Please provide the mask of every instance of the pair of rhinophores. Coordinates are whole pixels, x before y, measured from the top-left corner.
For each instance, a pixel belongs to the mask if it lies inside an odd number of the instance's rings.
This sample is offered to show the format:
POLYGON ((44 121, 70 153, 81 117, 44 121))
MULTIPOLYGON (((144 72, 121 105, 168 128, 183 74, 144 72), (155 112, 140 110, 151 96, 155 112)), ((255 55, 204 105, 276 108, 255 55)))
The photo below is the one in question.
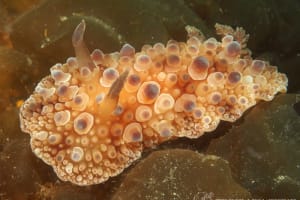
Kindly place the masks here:
POLYGON ((285 74, 277 72, 277 68, 264 61, 252 59, 250 51, 246 47, 248 36, 242 28, 233 29, 228 26, 217 24, 216 29, 218 34, 223 36, 220 42, 213 38, 205 39, 199 30, 191 26, 187 26, 188 37, 186 42, 168 41, 166 45, 159 43, 152 45, 144 45, 139 53, 131 45, 125 44, 119 52, 105 54, 100 50, 96 49, 90 54, 83 40, 86 22, 82 21, 74 31, 72 41, 77 58, 68 58, 65 64, 57 64, 50 68, 51 74, 40 81, 32 94, 21 107, 20 111, 21 129, 31 135, 31 146, 34 153, 45 162, 51 166, 61 180, 68 181, 78 185, 88 185, 97 184, 119 174, 134 161, 141 157, 143 149, 151 147, 168 140, 178 137, 196 138, 215 129, 221 120, 233 122, 242 116, 243 112, 261 100, 271 101, 278 92, 286 92, 287 80, 285 74))

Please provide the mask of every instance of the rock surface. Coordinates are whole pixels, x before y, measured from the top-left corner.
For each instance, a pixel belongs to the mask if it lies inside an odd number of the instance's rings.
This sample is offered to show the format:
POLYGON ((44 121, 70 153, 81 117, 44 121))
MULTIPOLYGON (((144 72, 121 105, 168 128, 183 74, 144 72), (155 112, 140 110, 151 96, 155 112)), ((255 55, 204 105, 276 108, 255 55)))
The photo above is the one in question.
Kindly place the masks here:
POLYGON ((216 156, 200 154, 189 150, 174 149, 172 150, 165 150, 153 152, 146 158, 133 167, 125 177, 121 185, 112 199, 115 200, 126 200, 136 199, 155 200, 153 199, 162 200, 198 199, 207 198, 250 198, 250 193, 235 182, 232 178, 228 162, 216 156))
POLYGON ((15 102, 21 99, 25 98, 30 94, 34 87, 34 83, 47 73, 49 70, 41 67, 34 57, 29 57, 29 56, 18 51, 13 49, 3 48, 0 47, 0 106, 0 110, 5 110, 9 105, 14 107, 15 102))
POLYGON ((29 141, 28 138, 23 137, 23 139, 13 140, 7 140, 5 148, 0 153, 0 198, 2 197, 5 199, 9 198, 16 199, 25 199, 31 197, 35 191, 36 183, 40 182, 41 180, 37 172, 34 162, 35 159, 28 144, 29 141), (27 158, 26 162, 24 162, 23 158, 27 158))
POLYGON ((213 140, 208 148, 207 153, 214 154, 219 156, 229 161, 234 176, 241 185, 246 188, 252 193, 254 197, 263 198, 300 198, 300 136, 299 132, 300 128, 300 121, 299 108, 300 96, 293 94, 279 95, 271 102, 263 102, 255 107, 240 121, 240 125, 236 125, 227 133, 223 137, 213 140))
POLYGON ((204 26, 202 20, 184 4, 183 0, 175 0, 172 4, 162 1, 156 3, 143 0, 132 0, 129 5, 127 1, 113 0, 102 0, 100 4, 98 0, 90 0, 86 1, 80 0, 75 3, 71 0, 64 1, 54 0, 46 1, 36 8, 26 14, 12 25, 11 39, 16 48, 24 52, 37 52, 49 61, 58 62, 62 62, 68 57, 74 54, 73 48, 71 44, 71 34, 78 23, 84 18, 87 24, 86 39, 87 44, 90 49, 100 48, 103 52, 113 52, 120 49, 122 45, 126 42, 139 49, 145 44, 159 42, 166 42, 170 37, 169 31, 174 34, 178 33, 187 36, 184 29, 185 24, 174 19, 173 16, 180 16, 183 21, 189 21, 190 25, 204 26), (49 18, 49 12, 53 14, 49 18))

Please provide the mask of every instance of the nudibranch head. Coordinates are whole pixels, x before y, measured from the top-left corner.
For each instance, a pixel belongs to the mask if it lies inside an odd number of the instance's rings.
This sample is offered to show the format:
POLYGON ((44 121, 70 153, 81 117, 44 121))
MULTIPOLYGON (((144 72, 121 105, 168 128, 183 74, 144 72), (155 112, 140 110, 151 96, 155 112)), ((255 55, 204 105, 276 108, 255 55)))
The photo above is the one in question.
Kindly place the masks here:
POLYGON ((50 68, 50 75, 42 79, 31 96, 25 101, 20 110, 21 129, 31 135, 31 146, 34 153, 48 164, 52 166, 60 179, 79 185, 89 185, 101 183, 113 176, 120 174, 123 170, 140 157, 144 147, 151 147, 167 140, 179 137, 198 138, 205 132, 213 131, 221 120, 233 122, 239 118, 243 112, 260 100, 271 100, 279 92, 286 92, 287 80, 285 75, 278 72, 276 67, 270 66, 268 62, 252 59, 245 49, 245 42, 248 37, 240 27, 235 31, 228 26, 217 25, 218 32, 224 36, 220 42, 213 38, 205 39, 196 28, 187 27, 189 37, 186 43, 171 40, 165 45, 159 43, 152 45, 145 45, 139 53, 131 45, 125 44, 118 53, 105 54, 100 50, 95 50, 90 54, 83 40, 85 25, 83 20, 74 31, 72 42, 75 49, 76 58, 68 58, 65 64, 57 64, 50 68))

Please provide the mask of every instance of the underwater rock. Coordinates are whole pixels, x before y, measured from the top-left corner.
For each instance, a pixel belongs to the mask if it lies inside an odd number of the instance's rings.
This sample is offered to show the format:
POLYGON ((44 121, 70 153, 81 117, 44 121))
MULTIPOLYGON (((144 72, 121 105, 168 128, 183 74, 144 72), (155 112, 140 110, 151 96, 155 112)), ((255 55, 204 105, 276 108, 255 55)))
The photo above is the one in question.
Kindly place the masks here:
POLYGON ((220 1, 196 0, 186 0, 186 4, 202 19, 205 20, 206 24, 210 27, 216 22, 234 25, 243 27, 251 36, 248 45, 253 52, 254 57, 259 56, 267 52, 273 54, 273 57, 277 56, 277 62, 271 62, 279 66, 279 70, 287 73, 290 81, 289 84, 289 92, 299 92, 295 88, 299 88, 299 80, 296 76, 300 73, 298 62, 291 63, 290 60, 299 57, 300 38, 298 37, 300 33, 300 28, 298 20, 300 17, 300 2, 297 0, 282 0, 276 1, 268 0, 262 1, 258 0, 250 1, 244 0, 238 1, 234 0, 220 1), (283 63, 290 63, 286 65, 283 63))
POLYGON ((27 55, 15 50, 11 49, 4 48, 0 48, 0 106, 0 110, 5 110, 10 106, 14 107, 16 102, 21 99, 25 98, 34 87, 35 83, 39 78, 45 74, 45 69, 48 71, 47 67, 43 69, 34 57, 30 57, 27 55))
MULTIPOLYGON (((198 28, 206 35, 213 33, 207 27, 202 17, 202 19, 189 7, 188 3, 184 0, 176 0, 170 1, 158 0, 156 1, 152 1, 148 4, 154 8, 147 11, 152 17, 161 19, 168 32, 169 36, 177 40, 182 40, 186 39, 186 35, 185 28, 186 25, 194 26, 198 28)), ((138 0, 143 4, 147 1, 142 0, 138 0)), ((156 41, 159 42, 166 42, 164 41, 156 41)), ((215 24, 216 22, 212 23, 215 24)))
POLYGON ((23 139, 12 140, 8 140, 3 151, 0 151, 0 194, 1 199, 11 198, 14 199, 27 199, 32 196, 35 190, 36 183, 40 181, 40 178, 35 168, 34 163, 35 158, 32 155, 30 147, 28 146, 29 138, 24 136, 19 133, 19 137, 23 139), (23 160, 26 158, 26 161, 23 160))
POLYGON ((4 110, 0 112, 0 152, 3 150, 5 145, 12 140, 19 138, 20 134, 22 137, 23 135, 20 131, 19 127, 17 126, 19 123, 18 115, 19 111, 19 109, 17 108, 13 108, 11 107, 10 109, 4 110))
POLYGON ((88 25, 87 44, 91 49, 100 48, 104 51, 114 51, 120 48, 125 41, 137 47, 141 47, 145 43, 152 43, 160 41, 167 41, 169 36, 163 22, 159 20, 160 16, 158 16, 160 8, 147 1, 132 0, 130 4, 123 1, 115 0, 111 1, 105 0, 101 1, 101 6, 98 0, 91 0, 85 1, 81 0, 76 2, 69 0, 66 1, 53 0, 43 2, 42 4, 23 16, 12 25, 11 39, 15 47, 21 51, 33 53, 33 51, 52 61, 60 61, 74 54, 70 42, 71 35, 75 26, 84 18, 88 25), (48 17, 51 12, 51 18, 48 17))
POLYGON ((22 104, 22 99, 28 96, 29 92, 33 89, 35 81, 40 78, 43 73, 42 69, 39 64, 34 58, 30 58, 29 56, 12 49, 4 48, 0 47, 0 112, 0 151, 2 151, 7 143, 12 140, 17 139, 20 137, 19 121, 18 117, 19 111, 18 107, 22 104))
POLYGON ((90 188, 83 188, 77 187, 67 183, 51 184, 53 183, 47 183, 43 185, 39 185, 39 188, 35 195, 35 199, 59 200, 93 200, 100 199, 94 194, 96 193, 92 192, 90 188))
POLYGON ((29 137, 21 133, 20 129, 18 126, 19 122, 18 117, 18 108, 14 107, 10 107, 0 112, 0 181, 0 199, 31 199, 36 191, 38 185, 46 181, 52 181, 56 180, 56 177, 51 169, 41 161, 34 156, 29 145, 29 137))
POLYGON ((273 49, 277 49, 281 56, 286 58, 284 59, 289 59, 290 57, 295 55, 299 53, 300 40, 299 36, 300 32, 299 20, 300 16, 299 8, 300 10, 300 2, 297 0, 280 0, 275 2, 271 0, 269 5, 273 5, 271 11, 276 17, 272 21, 272 25, 274 25, 273 33, 274 37, 273 38, 269 38, 268 42, 268 46, 269 46, 273 49))
POLYGON ((297 36, 299 35, 300 29, 297 25, 300 13, 298 11, 300 7, 299 1, 295 0, 283 0, 277 1, 267 0, 263 1, 257 0, 249 1, 245 0, 235 1, 237 0, 218 1, 196 0, 186 0, 187 5, 199 16, 206 21, 207 24, 221 23, 232 24, 245 28, 255 40, 249 40, 249 48, 262 52, 270 50, 272 46, 278 51, 287 55, 298 49, 300 41, 297 36), (236 17, 241 16, 243 17, 236 17))
POLYGON ((271 102, 267 103, 262 102, 254 108, 240 121, 240 125, 235 126, 227 133, 223 137, 213 140, 206 153, 215 154, 229 161, 233 174, 236 179, 241 185, 249 190, 254 197, 261 198, 300 198, 300 176, 299 172, 300 164, 300 134, 299 136, 300 125, 299 104, 300 100, 299 95, 290 94, 280 95, 271 102))
POLYGON ((5 6, 8 11, 12 13, 19 14, 31 8, 39 2, 41 0, 3 0, 3 6, 5 6))
POLYGON ((255 40, 249 40, 249 45, 250 49, 255 49, 253 48, 261 49, 261 43, 265 42, 268 36, 271 35, 273 28, 270 23, 274 17, 272 14, 270 6, 269 1, 263 1, 257 0, 249 1, 245 0, 237 1, 232 0, 222 1, 193 0, 186 0, 189 4, 191 9, 196 13, 203 19, 205 19, 207 24, 211 24, 212 25, 217 22, 220 23, 225 23, 234 24, 237 26, 241 26, 247 30, 251 36, 251 38, 255 38, 255 40), (237 16, 244 16, 242 17, 235 17, 237 16))
POLYGON ((126 42, 139 49, 145 44, 153 44, 157 42, 166 42, 171 36, 178 36, 185 40, 186 36, 184 29, 187 23, 199 27, 203 30, 207 30, 202 20, 191 10, 185 5, 183 0, 178 0, 170 2, 164 1, 156 1, 132 0, 129 5, 127 1, 113 0, 101 0, 101 4, 96 0, 80 1, 65 0, 67 1, 52 0, 46 1, 21 17, 12 24, 11 38, 15 48, 26 53, 35 53, 45 58, 49 61, 56 62, 63 60, 73 54, 70 38, 74 28, 83 19, 87 22, 87 46, 91 49, 99 48, 105 52, 110 52, 120 48, 126 42), (180 16, 181 20, 179 21, 173 16, 180 16), (48 16, 51 12, 51 18, 48 16))
MULTIPOLYGON (((300 78, 299 80, 300 69, 299 65, 300 61, 300 55, 296 55, 290 55, 287 59, 281 60, 277 61, 279 62, 274 61, 277 63, 281 63, 278 65, 283 66, 282 68, 286 73, 289 78, 288 89, 289 93, 300 93, 300 78)), ((277 59, 280 59, 280 55, 279 56, 278 54, 277 59)))
POLYGON ((133 167, 125 177, 122 183, 111 200, 143 199, 147 200, 154 199, 167 200, 172 199, 176 200, 183 199, 222 198, 251 198, 249 192, 237 184, 232 178, 228 162, 214 155, 203 155, 190 150, 172 149, 174 150, 164 150, 153 152, 146 158, 133 167))
POLYGON ((22 99, 27 96, 34 86, 36 80, 40 78, 39 76, 43 75, 43 68, 39 67, 39 63, 35 59, 28 56, 15 50, 6 48, 0 48, 0 115, 0 195, 0 199, 29 199, 34 195, 37 184, 46 178, 48 180, 52 180, 48 174, 54 172, 47 170, 49 166, 45 166, 40 160, 35 158, 32 154, 32 150, 28 144, 30 138, 21 133, 19 126, 19 117, 18 119, 19 110, 18 106, 22 103, 22 99))
MULTIPOLYGON (((27 55, 13 49, 3 48, 5 47, 0 47, 0 111, 0 148, 3 144, 3 138, 7 137, 11 139, 16 138, 15 135, 19 132, 18 123, 19 125, 18 114, 19 110, 16 108, 22 104, 22 99, 28 96, 29 92, 33 90, 36 81, 44 74, 43 69, 34 57, 30 57, 27 55)), ((47 71, 49 70, 45 68, 47 71)))

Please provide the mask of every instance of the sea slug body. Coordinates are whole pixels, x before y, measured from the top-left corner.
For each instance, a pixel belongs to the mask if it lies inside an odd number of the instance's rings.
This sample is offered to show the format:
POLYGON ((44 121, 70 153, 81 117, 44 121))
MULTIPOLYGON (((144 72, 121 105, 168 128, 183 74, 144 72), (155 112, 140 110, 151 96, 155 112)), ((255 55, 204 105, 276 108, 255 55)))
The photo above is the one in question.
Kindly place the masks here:
POLYGON ((130 44, 125 44, 119 52, 106 54, 97 49, 90 54, 83 40, 86 22, 82 21, 74 31, 72 41, 77 58, 68 58, 65 64, 55 64, 50 70, 50 75, 42 79, 31 96, 25 101, 20 110, 21 129, 31 135, 31 146, 34 153, 46 163, 52 166, 59 178, 64 181, 68 181, 81 186, 101 183, 119 174, 134 161, 140 158, 144 148, 149 148, 165 141, 179 137, 198 138, 206 132, 214 131, 221 120, 233 122, 242 116, 243 112, 261 100, 271 101, 278 92, 286 92, 288 80, 285 74, 277 72, 277 68, 265 61, 252 59, 250 51, 246 47, 248 36, 242 28, 233 29, 228 26, 216 24, 217 34, 224 36, 220 42, 213 38, 205 39, 199 30, 187 25, 188 38, 186 43, 169 40, 166 45, 159 43, 152 45, 145 45, 138 53, 130 44))

